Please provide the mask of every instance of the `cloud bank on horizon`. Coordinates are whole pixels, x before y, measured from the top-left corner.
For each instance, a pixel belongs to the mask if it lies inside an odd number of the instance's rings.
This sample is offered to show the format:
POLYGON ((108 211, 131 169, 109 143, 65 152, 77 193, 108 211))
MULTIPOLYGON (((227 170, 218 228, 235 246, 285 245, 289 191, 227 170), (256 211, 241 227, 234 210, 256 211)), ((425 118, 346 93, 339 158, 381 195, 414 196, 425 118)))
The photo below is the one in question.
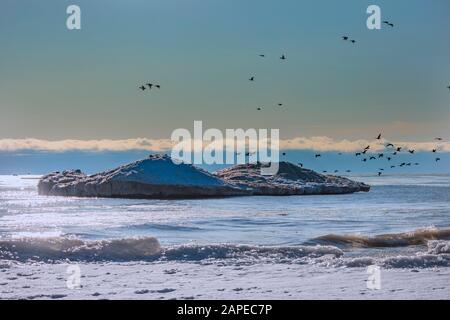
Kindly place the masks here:
MULTIPOLYGON (((102 152, 106 151, 123 152, 136 150, 158 152, 169 152, 174 144, 170 139, 150 139, 146 138, 124 139, 120 139, 78 140, 74 139, 58 140, 48 140, 29 138, 25 139, 0 139, 0 151, 7 152, 14 152, 27 150, 53 152, 85 151, 90 152, 102 152)), ((313 137, 298 137, 280 140, 280 150, 307 150, 325 152, 357 152, 362 150, 369 145, 372 152, 378 152, 386 149, 386 144, 391 143, 404 149, 413 149, 419 152, 429 152, 436 148, 439 152, 450 152, 450 142, 442 141, 397 141, 360 139, 356 140, 343 139, 339 140, 324 136, 317 136, 313 137)), ((232 146, 233 142, 224 139, 222 142, 214 142, 220 146, 232 146)), ((209 143, 205 141, 205 146, 209 143)))

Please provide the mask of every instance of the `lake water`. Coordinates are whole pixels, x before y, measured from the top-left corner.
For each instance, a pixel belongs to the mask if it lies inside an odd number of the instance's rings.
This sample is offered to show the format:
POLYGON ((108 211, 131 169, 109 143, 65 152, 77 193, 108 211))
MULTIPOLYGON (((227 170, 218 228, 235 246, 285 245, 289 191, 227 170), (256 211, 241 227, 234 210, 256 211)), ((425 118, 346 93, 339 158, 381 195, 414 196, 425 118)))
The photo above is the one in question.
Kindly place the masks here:
POLYGON ((0 176, 0 239, 4 241, 11 239, 60 238, 71 238, 94 241, 140 237, 155 237, 163 247, 189 244, 202 245, 213 245, 220 244, 284 247, 317 244, 314 239, 331 234, 372 236, 389 233, 400 233, 426 228, 450 229, 450 175, 387 175, 382 177, 366 176, 354 176, 353 179, 369 183, 372 187, 371 192, 345 195, 274 197, 240 197, 224 199, 194 200, 163 200, 91 199, 38 196, 36 186, 38 179, 31 176, 0 176))

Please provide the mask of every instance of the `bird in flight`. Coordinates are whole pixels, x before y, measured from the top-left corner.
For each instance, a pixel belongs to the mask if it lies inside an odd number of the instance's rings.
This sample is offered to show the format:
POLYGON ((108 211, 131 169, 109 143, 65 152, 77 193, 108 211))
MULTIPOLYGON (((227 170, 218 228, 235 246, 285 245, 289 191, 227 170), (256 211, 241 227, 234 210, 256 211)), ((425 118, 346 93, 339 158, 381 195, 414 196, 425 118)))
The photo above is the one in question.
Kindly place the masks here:
POLYGON ((435 153, 437 152, 437 149, 433 149, 432 152, 435 153))
POLYGON ((356 42, 356 40, 350 40, 354 45, 356 42))
POLYGON ((253 75, 250 79, 249 77, 249 81, 254 81, 255 79, 255 77, 253 75))
POLYGON ((315 158, 317 158, 321 157, 321 154, 317 154, 316 153, 315 158))
POLYGON ((442 160, 440 158, 436 158, 436 162, 438 162, 442 160))
POLYGON ((345 41, 349 40, 349 37, 347 36, 342 36, 342 39, 345 41))
POLYGON ((396 151, 399 152, 401 152, 402 148, 403 147, 397 147, 396 151))
POLYGON ((370 146, 368 146, 363 150, 369 150, 370 148, 370 146))
POLYGON ((281 107, 284 105, 282 103, 278 103, 278 106, 281 107))
POLYGON ((259 57, 265 58, 267 56, 264 54, 259 54, 259 57))
POLYGON ((377 137, 376 139, 379 140, 381 140, 382 134, 380 133, 377 137))
POLYGON ((302 169, 304 165, 303 164, 303 163, 298 163, 298 164, 302 169))
POLYGON ((385 146, 387 147, 394 147, 394 144, 390 143, 385 146))
POLYGON ((161 89, 161 86, 159 85, 155 85, 155 86, 157 89, 161 89))
POLYGON ((436 138, 434 139, 438 141, 443 141, 443 138, 438 137, 436 138))
POLYGON ((286 55, 284 54, 279 58, 282 60, 287 60, 286 55))
POLYGON ((382 174, 382 172, 378 172, 378 176, 381 176, 382 174))
POLYGON ((152 90, 153 84, 152 83, 148 83, 146 84, 150 90, 151 88, 152 90))
POLYGON ((415 150, 409 150, 409 153, 414 154, 415 152, 415 150))
POLYGON ((383 23, 391 27, 394 27, 394 24, 389 22, 390 21, 383 21, 383 23))
POLYGON ((257 111, 261 111, 262 109, 263 108, 259 107, 258 106, 257 111))
POLYGON ((139 86, 139 89, 143 91, 147 90, 146 89, 146 87, 142 85, 143 86, 139 86))

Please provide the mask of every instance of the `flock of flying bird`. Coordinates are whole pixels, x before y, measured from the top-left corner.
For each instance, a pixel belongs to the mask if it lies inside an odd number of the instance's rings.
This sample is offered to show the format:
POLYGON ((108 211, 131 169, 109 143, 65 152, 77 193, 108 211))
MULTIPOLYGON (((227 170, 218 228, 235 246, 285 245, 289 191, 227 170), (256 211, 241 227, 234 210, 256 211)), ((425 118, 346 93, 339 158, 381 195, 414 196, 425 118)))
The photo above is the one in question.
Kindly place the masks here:
MULTIPOLYGON (((396 146, 390 142, 385 145, 386 152, 382 153, 370 152, 371 146, 369 145, 360 152, 355 153, 355 157, 362 157, 362 162, 368 162, 375 160, 385 159, 389 162, 393 161, 395 156, 399 155, 405 149, 409 154, 414 155, 416 151, 413 149, 406 149, 400 146, 396 146)), ((138 87, 141 91, 150 90, 153 88, 161 89, 160 84, 147 83, 141 85, 138 87)), ((397 167, 405 167, 418 166, 421 164, 417 162, 403 162, 397 165, 391 165, 390 168, 393 169, 397 167)), ((357 41, 346 35, 341 37, 343 41, 348 41, 356 45, 357 41)), ((394 24, 387 20, 382 23, 392 28, 393 28, 394 24)), ((380 168, 377 173, 380 177, 385 170, 385 168, 380 168)), ((282 54, 279 59, 283 61, 287 60, 286 54, 282 54)), ((382 140, 382 134, 379 134, 376 138, 377 142, 382 140)), ((431 150, 435 155, 438 152, 439 148, 437 147, 431 150)), ((315 159, 322 158, 322 154, 314 154, 315 159)), ((247 152, 244 154, 248 157, 254 154, 254 152, 247 152)), ((248 81, 255 82, 255 76, 251 76, 248 81)), ((259 54, 259 58, 266 58, 266 54, 259 54)), ((439 137, 434 140, 438 142, 443 141, 443 139, 439 137)), ((441 157, 436 157, 435 162, 441 161, 441 157)), ((278 103, 277 107, 283 107, 283 103, 278 103)), ((263 107, 257 107, 257 111, 262 111, 263 107)), ((283 157, 287 156, 287 152, 282 152, 283 157)), ((303 163, 297 163, 300 167, 304 167, 303 163)), ((346 170, 345 173, 350 173, 352 170, 346 170)), ((338 173, 340 170, 334 170, 334 173, 338 173)), ((329 173, 326 170, 322 173, 329 173)), ((450 85, 446 87, 450 90, 450 85)), ((338 154, 342 156, 342 153, 338 154)))
POLYGON ((141 91, 145 91, 148 87, 148 90, 151 90, 153 88, 161 89, 161 86, 159 84, 147 83, 143 85, 141 85, 138 87, 141 91))
MULTIPOLYGON (((389 162, 393 161, 395 156, 399 155, 404 149, 404 148, 400 146, 396 146, 391 143, 387 143, 385 146, 387 153, 371 153, 374 155, 366 155, 371 151, 371 146, 369 145, 360 152, 355 153, 355 157, 362 157, 362 162, 367 162, 372 160, 385 159, 389 162)), ((403 162, 398 165, 391 165, 390 168, 393 169, 397 167, 405 167, 418 166, 421 164, 417 162, 403 162)), ((414 155, 417 151, 413 149, 406 149, 407 153, 414 155)), ((385 170, 385 168, 380 168, 377 174, 381 176, 385 170)), ((435 154, 437 153, 439 148, 437 147, 433 149, 430 151, 435 154)), ((381 141, 382 139, 382 134, 379 134, 376 138, 376 140, 381 141)), ((438 142, 443 141, 443 138, 438 137, 434 140, 438 142)), ((441 161, 441 157, 436 157, 435 162, 441 161)), ((315 154, 315 158, 319 158, 323 155, 319 154, 315 154)), ((340 171, 335 169, 334 173, 338 173, 340 171)), ((347 174, 351 172, 351 170, 346 170, 347 174)), ((299 163, 302 168, 303 164, 299 163)), ((326 173, 329 171, 324 171, 322 172, 326 173)), ((343 155, 340 152, 339 155, 343 155)))

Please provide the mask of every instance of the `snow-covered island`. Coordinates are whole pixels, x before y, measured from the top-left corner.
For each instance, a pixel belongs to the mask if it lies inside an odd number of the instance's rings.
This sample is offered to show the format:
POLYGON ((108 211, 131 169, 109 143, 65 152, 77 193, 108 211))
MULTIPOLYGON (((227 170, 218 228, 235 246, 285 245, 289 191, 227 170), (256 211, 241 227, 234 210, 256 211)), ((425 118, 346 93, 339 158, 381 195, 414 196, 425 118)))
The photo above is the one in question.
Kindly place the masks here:
POLYGON ((370 186, 341 177, 328 175, 323 175, 287 162, 281 162, 278 174, 274 176, 264 176, 260 174, 262 164, 253 164, 239 165, 225 169, 213 174, 189 164, 175 164, 169 156, 152 155, 147 158, 117 168, 112 170, 88 176, 79 170, 56 172, 43 176, 38 183, 38 191, 40 195, 88 197, 123 198, 163 199, 220 197, 265 195, 274 196, 324 194, 339 194, 370 191, 370 186))
POLYGON ((370 191, 370 186, 361 182, 357 182, 344 177, 332 175, 323 175, 309 169, 305 169, 297 165, 287 162, 280 162, 278 173, 275 175, 265 176, 261 175, 261 167, 265 165, 260 163, 239 165, 219 171, 215 174, 225 181, 241 188, 251 190, 252 195, 263 195, 278 196, 301 195, 343 194, 359 192, 366 192, 370 191))

